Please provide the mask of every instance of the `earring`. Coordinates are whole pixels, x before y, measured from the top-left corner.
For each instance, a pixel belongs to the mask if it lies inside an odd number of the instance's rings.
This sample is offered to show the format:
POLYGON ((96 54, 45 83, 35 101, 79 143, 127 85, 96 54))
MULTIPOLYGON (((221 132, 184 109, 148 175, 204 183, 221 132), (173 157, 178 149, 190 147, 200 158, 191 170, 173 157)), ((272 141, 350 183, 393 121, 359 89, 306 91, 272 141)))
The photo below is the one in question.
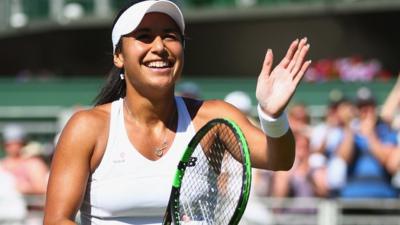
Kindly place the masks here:
POLYGON ((124 80, 124 74, 122 73, 120 73, 120 79, 123 80, 124 80))

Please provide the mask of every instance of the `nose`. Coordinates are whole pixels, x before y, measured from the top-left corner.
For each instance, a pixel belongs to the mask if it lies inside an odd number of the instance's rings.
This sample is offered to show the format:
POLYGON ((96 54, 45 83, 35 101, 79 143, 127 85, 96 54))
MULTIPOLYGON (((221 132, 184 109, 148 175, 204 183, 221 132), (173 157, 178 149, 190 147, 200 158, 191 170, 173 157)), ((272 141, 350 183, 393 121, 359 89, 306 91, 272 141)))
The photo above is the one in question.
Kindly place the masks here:
POLYGON ((161 54, 165 52, 166 50, 164 43, 161 37, 159 36, 158 36, 154 38, 152 45, 152 52, 157 54, 161 54))

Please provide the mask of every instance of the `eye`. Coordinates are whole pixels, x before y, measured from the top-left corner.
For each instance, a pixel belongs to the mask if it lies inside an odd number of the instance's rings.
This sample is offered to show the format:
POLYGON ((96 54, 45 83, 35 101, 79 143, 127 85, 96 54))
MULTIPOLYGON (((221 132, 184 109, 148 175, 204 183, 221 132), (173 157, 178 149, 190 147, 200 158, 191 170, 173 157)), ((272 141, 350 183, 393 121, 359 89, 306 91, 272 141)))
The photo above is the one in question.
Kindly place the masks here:
POLYGON ((176 41, 180 41, 180 39, 181 39, 179 34, 174 32, 170 32, 172 33, 167 33, 165 34, 163 39, 167 40, 176 41))
POLYGON ((135 39, 139 40, 140 41, 145 43, 149 43, 153 41, 154 37, 153 39, 153 36, 147 33, 140 33, 135 35, 135 39))

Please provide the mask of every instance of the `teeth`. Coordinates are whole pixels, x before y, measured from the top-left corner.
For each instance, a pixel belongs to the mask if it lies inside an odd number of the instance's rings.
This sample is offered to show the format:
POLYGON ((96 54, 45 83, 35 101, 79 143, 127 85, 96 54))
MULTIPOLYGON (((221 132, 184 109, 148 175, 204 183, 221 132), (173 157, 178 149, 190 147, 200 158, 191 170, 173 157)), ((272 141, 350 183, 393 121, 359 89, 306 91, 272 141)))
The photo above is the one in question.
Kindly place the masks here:
POLYGON ((154 61, 149 63, 148 62, 148 67, 156 68, 160 68, 167 67, 169 65, 168 62, 162 61, 154 61))

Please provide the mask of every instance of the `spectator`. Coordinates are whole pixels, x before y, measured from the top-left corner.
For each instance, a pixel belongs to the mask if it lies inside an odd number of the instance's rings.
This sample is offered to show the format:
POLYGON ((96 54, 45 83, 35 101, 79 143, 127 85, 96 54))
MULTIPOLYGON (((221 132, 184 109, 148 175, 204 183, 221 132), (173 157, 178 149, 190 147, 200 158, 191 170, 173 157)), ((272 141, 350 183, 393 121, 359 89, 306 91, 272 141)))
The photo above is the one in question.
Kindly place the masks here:
POLYGON ((14 177, 9 173, 0 167, 0 224, 16 225, 20 225, 24 224, 24 220, 27 215, 27 210, 26 203, 22 195, 16 190, 14 177))
POLYGON ((4 158, 0 160, 0 168, 10 173, 15 177, 16 187, 22 194, 44 194, 46 190, 48 173, 48 167, 42 159, 34 155, 24 155, 23 149, 27 142, 26 134, 23 128, 16 124, 10 124, 4 127, 3 134, 4 149, 6 154, 4 158))
POLYGON ((294 134, 297 133, 302 133, 307 136, 311 135, 310 134, 310 117, 307 106, 303 103, 297 102, 288 107, 288 120, 294 134))
POLYGON ((343 141, 338 149, 343 159, 348 163, 347 176, 347 180, 344 186, 340 191, 340 197, 349 198, 393 198, 398 197, 398 192, 391 184, 391 176, 393 171, 390 171, 388 166, 390 157, 393 152, 393 147, 397 145, 397 140, 396 133, 392 130, 390 126, 377 116, 376 107, 376 101, 370 90, 363 87, 357 91, 357 106, 359 114, 359 118, 352 124, 351 129, 347 129, 344 133, 343 141))
POLYGON ((346 176, 346 163, 343 159, 342 152, 338 151, 337 150, 343 139, 345 130, 349 128, 352 121, 355 115, 355 111, 353 103, 342 95, 338 98, 333 98, 328 107, 326 117, 324 122, 314 127, 311 136, 311 145, 312 153, 309 162, 313 171, 312 176, 318 197, 335 197, 338 191, 344 184, 346 176))
POLYGON ((310 151, 309 138, 305 135, 301 133, 295 134, 296 148, 296 155, 294 164, 291 170, 287 171, 279 171, 274 173, 272 187, 272 197, 314 197, 315 193, 312 181, 309 179, 310 169, 308 162, 310 151))
POLYGON ((310 148, 310 141, 309 137, 310 133, 310 117, 306 105, 302 103, 296 103, 289 107, 288 116, 289 122, 294 134, 296 143, 296 155, 294 164, 290 171, 284 172, 274 172, 272 180, 271 195, 274 197, 314 197, 316 193, 313 183, 310 176, 311 172, 309 164, 310 148))

